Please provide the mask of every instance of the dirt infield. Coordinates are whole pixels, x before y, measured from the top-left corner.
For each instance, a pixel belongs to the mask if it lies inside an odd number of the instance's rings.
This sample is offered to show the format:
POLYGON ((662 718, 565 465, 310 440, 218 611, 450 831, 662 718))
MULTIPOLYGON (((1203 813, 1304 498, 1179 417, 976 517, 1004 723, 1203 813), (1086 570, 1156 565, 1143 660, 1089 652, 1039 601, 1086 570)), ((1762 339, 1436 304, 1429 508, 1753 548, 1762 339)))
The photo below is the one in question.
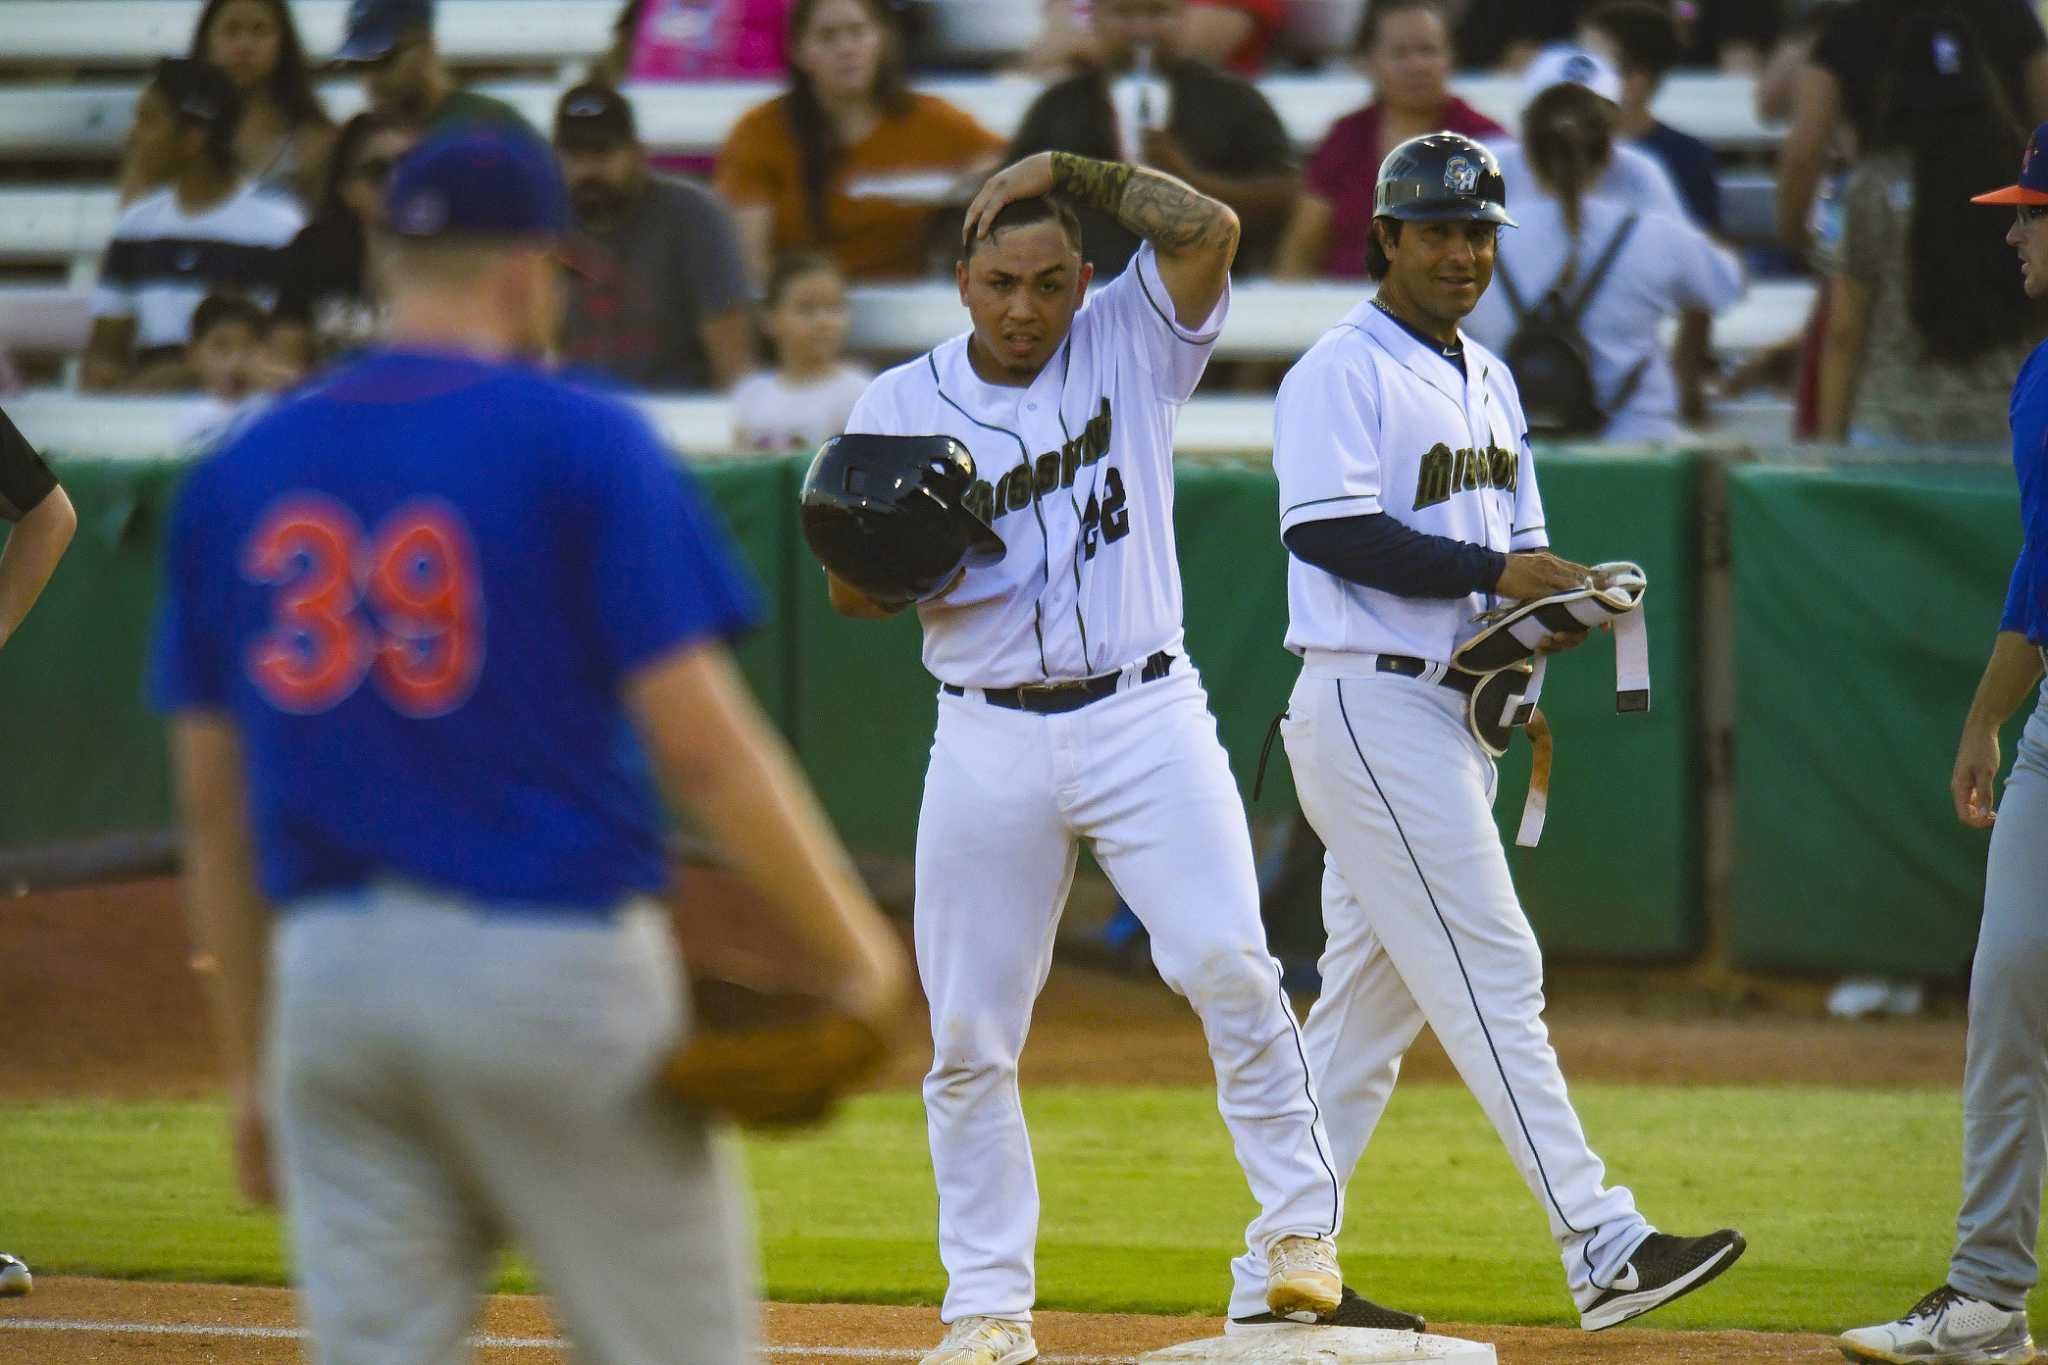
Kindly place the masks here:
MULTIPOLYGON (((8 1002, 9 1066, 0 1069, 0 1100, 67 1097, 186 1098, 215 1092, 214 1066, 207 1026, 172 883, 158 879, 0 899, 0 999, 8 1002)), ((1552 983, 1551 1034, 1568 1076, 1577 1081, 1637 1081, 1660 1084, 1954 1085, 1963 1070, 1963 1027, 1957 1015, 1848 1024, 1806 1014, 1751 1010, 1709 1014, 1677 1004, 1665 986, 1616 987, 1614 974, 1589 974, 1552 983)), ((1212 1075, 1199 1029, 1185 1004, 1154 980, 1061 963, 1041 998, 1022 1066, 1025 1084, 1159 1085, 1208 1082, 1212 1075)), ((905 1011, 905 1051, 880 1085, 913 1085, 927 1063, 929 1035, 920 1001, 905 1011)), ((1455 1078, 1447 1058, 1426 1032, 1402 1070, 1410 1081, 1455 1078)), ((695 918, 711 918, 730 890, 709 874, 699 874, 695 918)))
MULTIPOLYGON (((282 1365, 299 1360, 290 1295, 286 1291, 210 1285, 163 1285, 57 1278, 40 1284, 29 1299, 0 1301, 0 1360, 32 1361, 36 1365, 282 1365)), ((1824 1337, 1741 1332, 1665 1333, 1619 1329, 1592 1336, 1569 1330, 1434 1324, 1431 1330, 1495 1344, 1503 1365, 1774 1365, 1778 1362, 1812 1362, 1833 1354, 1824 1337)), ((899 1365, 932 1346, 938 1328, 933 1310, 859 1305, 769 1305, 763 1329, 772 1362, 834 1362, 838 1365, 899 1365)), ((1043 1365, 1110 1365, 1149 1350, 1215 1335, 1222 1329, 1218 1318, 1039 1313, 1035 1330, 1043 1365)), ((487 1305, 477 1359, 485 1365, 554 1365, 564 1359, 541 1299, 499 1295, 487 1305)))
MULTIPOLYGON (((0 900, 0 999, 8 1002, 9 1066, 0 1069, 0 1100, 188 1098, 215 1093, 213 1060, 184 928, 170 882, 149 880, 0 900)), ((1576 1079, 1694 1084, 1950 1085, 1962 1072, 1963 1028, 1952 1008, 1933 1018, 1848 1025, 1806 1013, 1686 1006, 1665 988, 1609 973, 1553 981, 1552 1033, 1567 1073, 1576 1079)), ((44 1276, 30 1299, 0 1300, 0 1361, 38 1365, 187 1365, 213 1361, 252 1365, 300 1360, 288 1293, 215 1285, 138 1284, 44 1276)), ((1025 1084, 1200 1084, 1211 1078, 1200 1032, 1185 1005, 1154 981, 1061 964, 1044 992, 1023 1065, 1025 1084)), ((1510 1365, 1664 1365, 1669 1362, 1790 1362, 1835 1358, 1825 1338, 1747 1333, 1602 1332, 1445 1325, 1437 1330, 1495 1343, 1510 1365)), ((849 1305, 770 1305, 765 1326, 771 1361, 902 1362, 932 1345, 937 1329, 933 1310, 849 1305)), ((1046 1365, 1102 1365, 1220 1330, 1215 1319, 1045 1313, 1038 1333, 1046 1365)), ((488 1305, 480 1360, 496 1365, 551 1365, 562 1358, 540 1300, 505 1296, 488 1305)), ((921 1005, 906 1012, 907 1051, 881 1085, 913 1086, 929 1053, 921 1005)), ((1403 1071, 1407 1078, 1448 1079, 1455 1074, 1427 1034, 1403 1071)), ((715 918, 729 891, 713 878, 699 878, 694 904, 715 918)), ((31 1260, 34 1248, 5 1247, 31 1260)), ((721 945, 745 957, 744 942, 721 945)))

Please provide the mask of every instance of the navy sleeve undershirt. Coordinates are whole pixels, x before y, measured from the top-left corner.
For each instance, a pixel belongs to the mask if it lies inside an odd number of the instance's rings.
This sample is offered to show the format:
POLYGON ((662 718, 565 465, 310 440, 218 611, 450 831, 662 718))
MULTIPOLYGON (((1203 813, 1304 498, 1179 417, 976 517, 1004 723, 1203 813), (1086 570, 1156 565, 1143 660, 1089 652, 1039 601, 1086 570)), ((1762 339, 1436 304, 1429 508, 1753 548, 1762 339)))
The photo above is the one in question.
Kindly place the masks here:
POLYGON ((1292 527, 1282 537, 1288 550, 1306 563, 1352 582, 1410 598, 1453 598, 1492 590, 1506 564, 1506 555, 1480 545, 1417 531, 1382 512, 1362 516, 1305 522, 1292 527))

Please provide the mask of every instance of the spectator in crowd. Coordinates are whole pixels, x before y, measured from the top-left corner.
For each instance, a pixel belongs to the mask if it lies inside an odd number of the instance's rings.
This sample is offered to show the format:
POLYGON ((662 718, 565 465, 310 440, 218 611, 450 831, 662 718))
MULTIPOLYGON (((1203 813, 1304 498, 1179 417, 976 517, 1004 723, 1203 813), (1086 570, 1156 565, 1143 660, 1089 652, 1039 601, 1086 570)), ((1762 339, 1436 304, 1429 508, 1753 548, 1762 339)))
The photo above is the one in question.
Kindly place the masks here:
POLYGON ((787 71, 784 43, 790 0, 627 0, 614 26, 614 44, 592 77, 606 83, 783 78, 787 71))
POLYGON ((378 114, 366 111, 351 118, 338 133, 316 213, 288 248, 272 326, 272 347, 304 369, 366 345, 376 332, 380 314, 369 268, 372 229, 382 227, 385 186, 397 161, 416 143, 417 133, 378 114))
POLYGON ((658 390, 729 389, 750 367, 753 342, 749 282, 734 224, 713 193, 694 184, 651 174, 629 102, 610 86, 588 83, 570 88, 558 103, 554 133, 581 239, 577 244, 577 270, 570 278, 561 347, 564 362, 596 370, 633 387, 658 390))
POLYGON ((240 114, 240 95, 226 74, 210 64, 189 59, 165 59, 139 97, 131 147, 142 164, 163 167, 166 186, 124 209, 116 221, 92 299, 93 323, 81 376, 86 388, 176 389, 190 386, 193 378, 184 351, 193 310, 211 292, 237 292, 267 305, 274 297, 283 272, 285 249, 305 220, 294 204, 239 180, 233 143, 240 114))
MULTIPOLYGON (((1619 69, 1621 89, 1615 131, 1624 142, 1656 159, 1678 191, 1694 223, 1718 236, 1722 230, 1720 195, 1713 150, 1704 142, 1658 121, 1649 109, 1667 72, 1677 63, 1681 52, 1679 31, 1665 0, 1610 0, 1587 13, 1579 32, 1579 44, 1619 69)), ((1711 363, 1711 315, 1697 308, 1682 309, 1673 360, 1679 386, 1681 416, 1690 425, 1703 425, 1707 417, 1705 382, 1711 363)))
MULTIPOLYGON (((628 0, 614 25, 614 42, 606 55, 594 64, 590 79, 618 88, 626 83, 675 83, 714 80, 785 80, 788 69, 785 46, 790 0, 628 0)), ((651 155, 648 164, 658 171, 708 179, 715 173, 716 157, 703 152, 651 155)))
MULTIPOLYGON (((1546 48, 1523 70, 1522 83, 1524 109, 1553 84, 1568 83, 1581 85, 1608 104, 1610 123, 1619 119, 1624 90, 1621 76, 1605 58, 1568 42, 1546 48)), ((1641 211, 1686 216, 1687 208, 1670 176, 1654 156, 1624 142, 1615 145, 1593 192, 1641 211)), ((1511 139, 1493 146, 1511 194, 1531 180, 1525 146, 1511 139)))
MULTIPOLYGON (((1523 143, 1534 178, 1524 186, 1509 183, 1510 207, 1520 226, 1502 233, 1494 282, 1466 322, 1471 334, 1515 365, 1517 337, 1552 292, 1568 300, 1590 289, 1573 326, 1588 358, 1594 403, 1607 420, 1593 435, 1608 441, 1669 441, 1678 435, 1678 392, 1657 332, 1660 324, 1683 306, 1718 312, 1738 299, 1743 283, 1737 259, 1680 214, 1646 213, 1596 194, 1615 149, 1616 105, 1581 85, 1565 81, 1543 90, 1523 113, 1523 143)), ((1524 401, 1533 418, 1546 401, 1528 373, 1519 373, 1524 401)))
POLYGON ((530 133, 531 129, 516 109, 500 100, 457 86, 434 43, 434 0, 352 0, 345 40, 334 61, 360 71, 370 110, 425 134, 465 125, 503 126, 530 133))
MULTIPOLYGON (((1779 152, 1776 212, 1779 235, 1789 248, 1804 250, 1811 230, 1809 218, 1839 120, 1853 135, 1856 156, 1869 143, 1875 120, 1880 73, 1891 69, 1890 52, 1905 19, 1920 5, 1919 0, 1854 0, 1831 16, 1815 41, 1795 91, 1792 121, 1779 152)), ((2048 36, 2026 0, 1942 0, 1942 5, 1970 24, 1991 64, 2005 101, 2027 121, 2048 121, 2048 36)))
POLYGON ((1454 35, 1456 47, 1462 58, 1476 68, 1520 70, 1543 48, 1569 39, 1577 23, 1582 0, 1456 0, 1454 35))
MULTIPOLYGON (((1660 8, 1667 9, 1679 26, 1680 52, 1674 65, 1709 68, 1733 74, 1755 75, 1779 39, 1785 8, 1784 0, 1660 0, 1660 8)), ((1811 0, 1799 0, 1798 9, 1810 8, 1811 0)))
POLYGON ((2011 283, 2011 256, 2005 245, 1982 230, 1982 212, 1968 202, 1975 188, 1996 183, 2026 145, 2027 133, 2005 98, 1978 35, 1949 12, 1938 9, 1908 17, 1900 28, 1862 156, 1848 177, 1842 197, 1842 234, 1831 285, 1830 318, 1820 369, 1820 438, 1874 445, 2002 449, 2009 439, 2005 395, 2038 335, 2038 313, 2011 283))
POLYGON ((1667 72, 1677 64, 1681 52, 1678 29, 1667 6, 1658 0, 1609 0, 1586 13, 1577 42, 1618 69, 1621 90, 1616 125, 1617 137, 1657 158, 1678 190, 1694 222, 1716 235, 1721 231, 1720 196, 1713 151, 1706 143, 1659 121, 1650 110, 1667 72))
POLYGON ((793 0, 788 31, 790 90, 740 117, 718 158, 716 187, 734 209, 748 266, 758 280, 776 255, 799 249, 822 250, 852 279, 908 278, 922 273, 933 223, 945 205, 965 203, 964 184, 993 167, 1002 142, 966 112, 934 96, 911 93, 906 86, 899 38, 882 0, 793 0))
MULTIPOLYGON (((300 39, 284 0, 207 0, 195 27, 190 56, 222 68, 240 92, 243 112, 234 143, 239 172, 264 188, 291 196, 303 206, 313 202, 334 129, 314 90, 300 39)), ((121 170, 120 187, 124 204, 161 184, 161 180, 149 178, 153 170, 131 156, 121 170)))
POLYGON ((213 295, 203 300, 193 314, 186 358, 201 390, 178 419, 173 437, 180 450, 212 444, 260 392, 276 386, 266 355, 270 322, 268 315, 248 299, 232 295, 213 295))
MULTIPOLYGON (((1093 0, 1093 17, 1103 64, 1046 88, 1028 110, 1006 160, 1013 162, 1043 151, 1063 151, 1102 160, 1134 162, 1180 177, 1201 193, 1225 202, 1240 218, 1243 236, 1235 268, 1242 274, 1257 273, 1268 264, 1300 182, 1289 140, 1276 112, 1252 84, 1186 52, 1187 0, 1093 0)), ((1103 280, 1123 271, 1139 240, 1107 214, 1080 208, 1084 256, 1103 280)))
POLYGON ((1229 69, 1250 79, 1265 71, 1273 38, 1277 35, 1283 18, 1283 0, 1190 0, 1182 47, 1185 56, 1229 69))
POLYGON ((1788 123, 1793 116, 1798 82, 1820 32, 1830 23, 1836 13, 1847 6, 1848 0, 1814 0, 1784 27, 1763 62, 1757 75, 1754 95, 1756 114, 1760 121, 1769 124, 1788 123))
POLYGON ((44 461, 4 414, 0 411, 0 520, 12 524, 4 544, 0 549, 0 649, 4 649, 36 601, 68 547, 78 523, 75 509, 44 461))
MULTIPOLYGON (((1190 0, 1182 38, 1183 54, 1252 78, 1264 73, 1272 44, 1281 27, 1286 0, 1190 0)), ((1104 64, 1104 56, 1092 19, 1102 0, 1043 0, 1043 26, 1039 40, 1027 59, 1027 68, 1055 79, 1104 64)))
POLYGON ((768 280, 761 325, 774 351, 774 369, 755 373, 739 383, 733 395, 735 443, 739 449, 763 452, 809 451, 845 429, 846 419, 872 377, 872 372, 846 362, 843 353, 850 325, 844 281, 830 259, 815 252, 797 252, 779 258, 768 280))
POLYGON ((1356 43, 1361 64, 1372 83, 1374 102, 1337 120, 1309 161, 1275 261, 1275 274, 1287 278, 1325 277, 1363 279, 1373 213, 1374 186, 1381 161, 1393 147, 1410 138, 1442 129, 1494 144, 1508 132, 1447 90, 1454 59, 1443 0, 1373 0, 1361 25, 1356 43))

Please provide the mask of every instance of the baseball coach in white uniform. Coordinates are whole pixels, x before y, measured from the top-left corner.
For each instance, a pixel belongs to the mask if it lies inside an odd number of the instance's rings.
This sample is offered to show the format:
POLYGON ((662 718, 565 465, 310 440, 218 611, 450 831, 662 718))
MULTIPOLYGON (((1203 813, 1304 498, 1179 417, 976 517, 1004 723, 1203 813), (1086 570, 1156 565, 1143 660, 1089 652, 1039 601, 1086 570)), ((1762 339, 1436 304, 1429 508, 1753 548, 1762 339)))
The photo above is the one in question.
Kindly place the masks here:
MULTIPOLYGON (((1160 173, 1061 153, 1038 154, 995 175, 970 207, 958 282, 973 328, 875 379, 849 417, 849 433, 952 436, 973 452, 979 479, 966 500, 1006 542, 1005 556, 919 604, 925 665, 942 684, 916 842, 915 954, 929 1002, 935 1057, 924 1087, 948 1288, 941 1313, 950 1330, 925 1365, 1017 1365, 1037 1357, 1030 1330, 1038 1198, 1016 1069, 1083 839, 1150 931, 1159 973, 1200 1015, 1217 1073, 1219 1106, 1260 1212, 1247 1234, 1262 1270, 1253 1310, 1269 1320, 1337 1311, 1343 1292, 1334 1253, 1340 1193, 1300 1037, 1263 935, 1246 817, 1197 672, 1182 645, 1182 602, 1173 531, 1172 437, 1179 410, 1197 385, 1225 316, 1239 225, 1229 208, 1160 173), (1090 281, 1071 204, 1101 208, 1144 240, 1127 271, 1084 301, 1090 281)), ((833 578, 834 607, 856 617, 889 609, 833 578)), ((1351 1311, 1395 1328, 1422 1324, 1351 1295, 1351 1311)))
MULTIPOLYGON (((1288 648, 1303 658, 1282 731, 1303 809, 1326 847, 1324 989, 1304 1028, 1340 1176, 1348 1180, 1386 1106, 1404 1053, 1427 1021, 1494 1125, 1548 1219, 1583 1326, 1592 1331, 1631 1319, 1699 1286, 1731 1265, 1745 1245, 1733 1229, 1688 1239, 1655 1233, 1626 1188, 1605 1186, 1603 1163, 1588 1145, 1542 1022, 1542 962, 1490 814, 1497 771, 1464 715, 1474 675, 1450 667, 1455 648, 1478 632, 1473 618, 1500 603, 1587 587, 1594 571, 1551 555, 1522 406, 1507 366, 1458 330, 1491 281, 1499 227, 1513 226, 1497 161, 1484 146, 1453 133, 1433 133, 1398 145, 1379 170, 1370 271, 1382 284, 1292 367, 1277 396, 1275 461, 1289 574, 1288 648)), ((1239 1299, 1263 1271, 1254 1257, 1239 1267, 1239 1299)), ((1582 631, 1545 638, 1545 653, 1579 643, 1582 631)))

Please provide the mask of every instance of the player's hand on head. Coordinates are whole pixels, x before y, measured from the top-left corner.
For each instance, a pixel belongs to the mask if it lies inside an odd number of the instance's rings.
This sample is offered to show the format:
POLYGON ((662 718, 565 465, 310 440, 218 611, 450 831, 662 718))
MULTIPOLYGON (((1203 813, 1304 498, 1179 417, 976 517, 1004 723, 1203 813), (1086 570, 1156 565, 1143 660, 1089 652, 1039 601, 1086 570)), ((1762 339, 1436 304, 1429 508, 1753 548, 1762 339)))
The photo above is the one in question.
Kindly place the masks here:
POLYGON ((1585 587, 1592 581, 1592 573, 1588 567, 1558 557, 1546 551, 1509 553, 1494 590, 1496 595, 1521 601, 1585 587))
POLYGON ((1999 737, 1995 728, 1972 723, 1965 726, 1952 771, 1950 790, 1959 822, 1973 828, 1990 828, 1995 822, 1995 784, 2000 765, 1999 737))
POLYGON ((1049 194, 1054 188, 1051 153, 1040 152, 998 171, 985 182, 970 204, 965 216, 965 242, 986 235, 995 216, 1010 203, 1049 194))

